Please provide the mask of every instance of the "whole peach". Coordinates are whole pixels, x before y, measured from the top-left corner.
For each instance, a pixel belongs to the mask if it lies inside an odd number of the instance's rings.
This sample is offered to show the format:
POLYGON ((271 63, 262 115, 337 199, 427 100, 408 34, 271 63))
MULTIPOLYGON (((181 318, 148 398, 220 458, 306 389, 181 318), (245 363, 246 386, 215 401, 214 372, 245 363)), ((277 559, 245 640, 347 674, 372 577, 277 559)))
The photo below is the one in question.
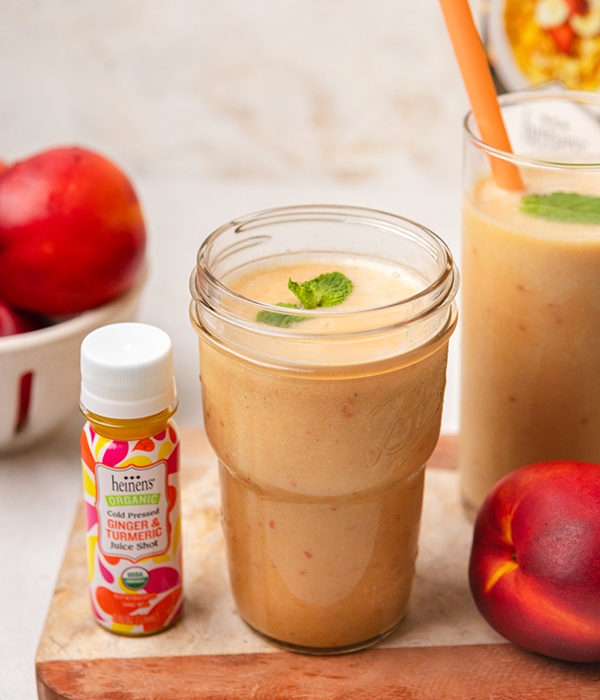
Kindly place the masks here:
POLYGON ((47 315, 71 315, 96 307, 127 291, 136 281, 144 263, 146 232, 141 207, 131 181, 117 165, 102 155, 79 146, 49 149, 0 169, 0 300, 16 308, 47 315))
POLYGON ((528 465, 512 472, 497 483, 480 508, 475 524, 469 568, 469 583, 476 605, 489 624, 507 639, 528 650, 567 661, 600 662, 600 465, 580 462, 556 461, 528 465))
POLYGON ((0 301, 0 337, 8 336, 27 332, 41 328, 45 325, 43 319, 27 313, 14 309, 0 301))

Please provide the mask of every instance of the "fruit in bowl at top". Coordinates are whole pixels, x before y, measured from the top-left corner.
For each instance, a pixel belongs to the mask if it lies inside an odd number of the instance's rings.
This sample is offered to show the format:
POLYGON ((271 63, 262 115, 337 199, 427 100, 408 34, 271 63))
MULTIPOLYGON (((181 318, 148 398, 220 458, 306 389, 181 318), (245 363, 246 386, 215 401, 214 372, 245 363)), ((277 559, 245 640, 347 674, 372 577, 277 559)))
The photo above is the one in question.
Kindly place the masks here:
POLYGON ((553 39, 558 51, 568 55, 573 51, 574 43, 579 39, 592 39, 600 35, 600 0, 536 0, 534 11, 534 18, 537 25, 553 39))
POLYGON ((53 316, 73 315, 99 306, 119 296, 132 288, 142 271, 146 246, 146 232, 142 208, 130 179, 117 165, 102 155, 80 147, 70 146, 49 149, 12 164, 0 163, 0 300, 14 308, 32 313, 53 316))
POLYGON ((493 628, 507 639, 528 650, 566 661, 585 662, 600 662, 600 465, 580 462, 556 461, 531 464, 511 472, 497 483, 481 506, 476 519, 469 568, 469 582, 474 599, 482 615, 493 628))

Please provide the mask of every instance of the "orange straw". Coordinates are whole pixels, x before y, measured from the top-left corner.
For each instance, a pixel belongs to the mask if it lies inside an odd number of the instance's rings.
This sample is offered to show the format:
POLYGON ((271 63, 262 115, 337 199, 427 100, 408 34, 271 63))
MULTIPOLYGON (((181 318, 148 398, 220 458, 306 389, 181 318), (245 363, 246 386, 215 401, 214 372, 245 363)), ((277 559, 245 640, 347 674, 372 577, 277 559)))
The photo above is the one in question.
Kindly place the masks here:
MULTIPOLYGON (((473 112, 483 141, 491 147, 509 153, 513 152, 502 117, 495 88, 483 46, 473 19, 468 0, 439 0, 473 112)), ((499 187, 509 190, 523 190, 524 186, 518 169, 513 162, 491 157, 490 161, 494 180, 499 187)))

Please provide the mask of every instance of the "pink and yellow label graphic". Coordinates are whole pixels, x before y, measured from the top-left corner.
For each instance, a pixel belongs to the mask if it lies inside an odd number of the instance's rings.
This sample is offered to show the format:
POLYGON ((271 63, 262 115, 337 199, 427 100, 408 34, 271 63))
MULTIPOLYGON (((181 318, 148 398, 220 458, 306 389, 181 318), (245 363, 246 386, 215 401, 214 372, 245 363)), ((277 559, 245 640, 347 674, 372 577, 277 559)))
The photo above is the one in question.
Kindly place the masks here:
POLYGON ((128 441, 112 440, 98 435, 87 422, 81 434, 81 447, 91 606, 95 618, 101 625, 114 632, 129 635, 141 635, 157 632, 172 624, 179 616, 183 607, 181 529, 179 479, 179 436, 174 423, 169 423, 167 429, 149 438, 128 441))

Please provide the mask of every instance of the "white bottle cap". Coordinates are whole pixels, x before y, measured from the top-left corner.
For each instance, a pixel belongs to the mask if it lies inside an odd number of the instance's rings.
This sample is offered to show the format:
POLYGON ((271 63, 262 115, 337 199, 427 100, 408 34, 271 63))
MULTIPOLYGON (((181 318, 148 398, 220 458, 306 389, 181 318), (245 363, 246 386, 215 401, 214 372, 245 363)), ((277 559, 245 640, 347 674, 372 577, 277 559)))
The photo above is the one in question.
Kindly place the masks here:
POLYGON ((169 336, 159 328, 141 323, 118 323, 98 328, 86 336, 81 345, 81 404, 84 409, 99 416, 118 419, 128 419, 148 417, 157 414, 173 405, 176 400, 176 390, 173 372, 172 345, 169 336))

